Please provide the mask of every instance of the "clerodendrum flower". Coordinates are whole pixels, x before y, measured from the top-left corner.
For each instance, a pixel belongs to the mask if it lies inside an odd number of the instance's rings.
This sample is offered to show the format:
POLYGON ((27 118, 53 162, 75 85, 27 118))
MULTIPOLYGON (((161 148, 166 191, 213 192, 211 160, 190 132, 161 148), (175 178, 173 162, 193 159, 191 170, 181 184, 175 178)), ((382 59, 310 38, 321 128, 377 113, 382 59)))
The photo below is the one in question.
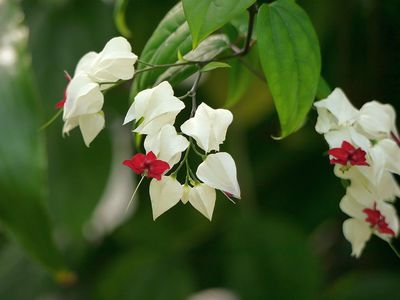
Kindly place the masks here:
POLYGON ((176 130, 173 125, 168 124, 163 126, 158 134, 148 135, 144 142, 144 146, 147 152, 151 151, 160 159, 167 162, 172 168, 179 161, 181 157, 181 153, 189 147, 189 142, 184 136, 177 134, 176 130))
POLYGON ((136 174, 143 175, 149 178, 154 178, 160 181, 162 176, 166 171, 170 169, 170 167, 168 163, 162 160, 157 159, 154 153, 150 151, 150 152, 146 154, 139 153, 135 155, 129 160, 126 160, 122 163, 132 169, 136 174))
POLYGON ((203 102, 198 107, 194 116, 181 125, 181 129, 183 133, 194 138, 199 146, 208 153, 213 150, 219 151, 219 145, 223 143, 225 139, 227 130, 233 119, 233 115, 229 110, 223 109, 213 109, 203 102))
POLYGON ((396 215, 396 212, 393 206, 382 201, 371 202, 367 203, 364 198, 362 203, 361 203, 348 194, 343 197, 340 203, 340 208, 352 218, 345 221, 343 225, 343 229, 345 237, 352 245, 352 255, 359 257, 372 233, 387 241, 397 235, 398 231, 398 219, 396 215))
POLYGON ((164 125, 169 124, 174 124, 176 116, 185 106, 183 102, 174 96, 174 92, 171 85, 166 80, 153 88, 144 90, 138 93, 135 98, 125 117, 124 124, 131 122, 132 120, 141 121, 138 127, 133 131, 142 134, 157 134, 164 125))
POLYGON ((150 184, 149 190, 154 220, 162 214, 177 204, 180 200, 183 194, 183 190, 182 186, 175 178, 168 176, 163 176, 160 181, 152 180, 150 184))
POLYGON ((197 170, 196 175, 200 180, 211 187, 222 191, 236 198, 240 199, 240 188, 237 179, 237 175, 236 166, 234 161, 230 154, 223 152, 213 154, 209 154, 203 162, 199 165, 197 170))
POLYGON ((316 126, 316 131, 323 134, 330 147, 329 153, 331 164, 335 164, 334 172, 338 177, 350 180, 350 184, 340 204, 342 211, 349 215, 351 219, 346 220, 343 225, 344 236, 352 243, 352 254, 357 257, 361 255, 362 250, 372 233, 389 242, 398 232, 398 218, 394 208, 388 201, 393 202, 400 194, 400 189, 392 173, 400 174, 400 145, 395 124, 395 111, 391 106, 374 101, 368 102, 359 110, 353 107, 342 91, 337 88, 325 99, 315 103, 319 114, 316 126))
POLYGON ((134 74, 134 65, 138 57, 131 52, 131 46, 125 38, 121 37, 117 37, 110 40, 100 53, 90 52, 83 56, 77 65, 73 78, 68 78, 70 81, 65 92, 64 99, 57 104, 58 109, 64 106, 63 119, 65 123, 63 129, 63 134, 68 134, 70 130, 78 126, 80 127, 85 143, 88 147, 93 140, 104 127, 105 121, 102 109, 104 97, 101 91, 106 87, 111 87, 117 80, 126 80, 132 78, 134 74))
POLYGON ((194 186, 195 187, 183 186, 184 192, 182 196, 182 202, 185 203, 189 202, 192 206, 207 218, 211 221, 215 205, 216 198, 216 194, 215 189, 205 184, 200 183, 194 186))

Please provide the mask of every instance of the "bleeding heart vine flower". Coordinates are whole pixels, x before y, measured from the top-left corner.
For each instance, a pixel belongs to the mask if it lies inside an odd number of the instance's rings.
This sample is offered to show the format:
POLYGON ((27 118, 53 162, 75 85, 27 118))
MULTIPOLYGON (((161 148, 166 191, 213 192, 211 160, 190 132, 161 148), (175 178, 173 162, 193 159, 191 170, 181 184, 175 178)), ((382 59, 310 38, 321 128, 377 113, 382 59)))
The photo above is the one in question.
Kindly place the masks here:
POLYGON ((352 145, 347 141, 343 141, 341 147, 337 148, 332 148, 327 153, 333 157, 330 161, 331 164, 340 164, 344 166, 349 166, 347 165, 356 166, 354 165, 363 166, 367 166, 369 165, 366 160, 366 152, 359 147, 357 148, 352 145))
POLYGON ((352 255, 358 257, 361 255, 366 243, 372 234, 374 234, 388 242, 398 234, 398 219, 394 207, 391 205, 378 200, 369 205, 361 203, 349 195, 348 194, 340 201, 340 209, 353 218, 345 221, 343 225, 343 231, 346 238, 352 245, 352 255))
POLYGON ((168 163, 162 160, 157 159, 156 155, 151 151, 146 154, 139 153, 134 155, 130 160, 126 160, 122 163, 132 169, 136 174, 145 176, 149 178, 154 178, 159 181, 161 180, 161 176, 168 170, 171 168, 168 163))
POLYGON ((202 148, 207 153, 213 150, 219 151, 219 145, 223 143, 225 139, 227 130, 233 119, 233 115, 229 110, 223 109, 213 109, 203 102, 199 106, 196 111, 194 116, 181 125, 181 129, 183 133, 194 138, 201 149, 202 148))
POLYGON ((183 194, 183 189, 181 184, 174 178, 170 176, 163 176, 160 181, 152 180, 150 184, 149 191, 151 201, 153 216, 153 221, 157 218, 162 214, 177 204, 180 200, 183 194))
POLYGON ((223 152, 213 154, 209 154, 205 160, 199 165, 197 170, 196 175, 200 180, 211 187, 222 191, 228 195, 231 195, 236 198, 240 199, 240 188, 237 179, 237 175, 236 166, 234 161, 230 154, 223 152))
POLYGON ((68 85, 66 92, 67 95, 64 107, 63 116, 64 121, 63 134, 68 134, 70 130, 71 130, 79 125, 85 143, 88 147, 93 140, 104 127, 105 120, 102 110, 104 99, 103 94, 101 93, 99 85, 91 81, 89 77, 85 74, 81 74, 73 78, 68 85))
POLYGON ((208 219, 211 221, 215 205, 216 198, 216 194, 215 189, 205 184, 200 183, 195 185, 193 188, 187 185, 183 186, 184 191, 182 197, 182 202, 185 203, 189 202, 191 205, 208 219))
POLYGON ((189 145, 189 142, 184 136, 177 134, 175 127, 169 124, 163 126, 158 134, 148 135, 144 142, 144 147, 147 152, 151 151, 160 159, 167 162, 171 168, 178 162, 179 162, 181 157, 181 153, 186 150, 189 145))
POLYGON ((138 93, 135 98, 125 117, 124 124, 131 122, 132 120, 141 121, 138 127, 133 131, 141 134, 157 134, 164 125, 168 124, 172 125, 175 121, 175 119, 178 114, 185 106, 183 102, 174 96, 174 92, 171 85, 166 80, 153 88, 144 90, 138 93))
POLYGON ((84 55, 80 60, 77 65, 74 76, 83 72, 89 76, 94 82, 100 83, 113 83, 119 80, 128 80, 132 78, 135 70, 134 65, 137 60, 137 56, 132 51, 131 45, 129 43, 124 37, 116 37, 108 41, 104 48, 100 53, 90 52, 84 55))

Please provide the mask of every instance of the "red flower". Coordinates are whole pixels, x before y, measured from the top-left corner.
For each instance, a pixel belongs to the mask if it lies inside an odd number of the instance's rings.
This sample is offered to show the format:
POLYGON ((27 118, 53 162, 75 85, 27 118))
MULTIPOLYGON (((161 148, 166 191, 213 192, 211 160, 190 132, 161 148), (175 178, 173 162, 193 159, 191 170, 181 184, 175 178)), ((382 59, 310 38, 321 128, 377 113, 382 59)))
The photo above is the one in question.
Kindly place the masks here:
POLYGON ((68 85, 71 80, 71 76, 65 71, 65 77, 68 82, 66 87, 65 88, 64 93, 64 97, 60 101, 55 104, 55 108, 57 109, 60 109, 64 107, 66 101, 67 95, 67 89, 68 85))
POLYGON ((162 180, 161 179, 162 174, 170 168, 169 164, 167 162, 157 159, 153 152, 150 152, 146 154, 139 153, 135 155, 129 160, 126 160, 122 163, 130 168, 137 174, 145 174, 149 178, 154 178, 158 180, 162 180))
POLYGON ((346 141, 343 141, 341 147, 339 148, 333 148, 328 151, 328 154, 334 157, 334 158, 330 160, 330 164, 335 164, 348 165, 349 162, 352 166, 356 165, 360 165, 369 166, 369 165, 366 161, 366 152, 364 151, 360 148, 356 148, 352 145, 346 141))
POLYGON ((371 223, 370 224, 372 228, 376 228, 380 233, 385 234, 395 235, 394 231, 390 228, 384 217, 379 210, 376 209, 376 203, 374 203, 374 205, 373 209, 364 209, 363 211, 367 216, 368 217, 364 220, 369 223, 371 223))

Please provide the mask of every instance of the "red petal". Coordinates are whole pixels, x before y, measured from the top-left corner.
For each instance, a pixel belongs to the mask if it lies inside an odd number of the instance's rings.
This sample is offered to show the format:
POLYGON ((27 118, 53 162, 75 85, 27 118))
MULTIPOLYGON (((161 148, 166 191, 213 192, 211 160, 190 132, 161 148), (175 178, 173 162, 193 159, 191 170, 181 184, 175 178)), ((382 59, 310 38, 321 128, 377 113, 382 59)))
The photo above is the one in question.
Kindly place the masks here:
POLYGON ((148 177, 152 178, 156 178, 157 180, 161 180, 161 175, 165 173, 170 167, 168 163, 164 161, 160 160, 154 160, 150 165, 148 171, 148 177))
POLYGON ((153 161, 157 160, 157 158, 155 154, 151 151, 147 153, 146 156, 146 162, 149 163, 153 162, 153 161))
POLYGON ((329 150, 328 149, 328 154, 335 157, 336 158, 343 161, 347 162, 348 157, 348 153, 341 148, 333 148, 329 150))
POLYGON ((378 228, 378 231, 383 234, 389 234, 394 236, 395 234, 395 232, 391 229, 389 228, 387 224, 385 225, 387 226, 382 226, 378 228))
POLYGON ((348 142, 347 141, 343 141, 341 147, 344 150, 348 152, 354 152, 352 151, 356 150, 356 148, 348 142))
POLYGON ((126 160, 122 163, 125 165, 129 167, 137 174, 142 174, 145 170, 145 162, 146 156, 144 155, 145 154, 139 153, 135 155, 129 160, 126 160))
POLYGON ((66 100, 65 98, 61 100, 55 104, 55 108, 58 109, 60 109, 64 107, 66 100))

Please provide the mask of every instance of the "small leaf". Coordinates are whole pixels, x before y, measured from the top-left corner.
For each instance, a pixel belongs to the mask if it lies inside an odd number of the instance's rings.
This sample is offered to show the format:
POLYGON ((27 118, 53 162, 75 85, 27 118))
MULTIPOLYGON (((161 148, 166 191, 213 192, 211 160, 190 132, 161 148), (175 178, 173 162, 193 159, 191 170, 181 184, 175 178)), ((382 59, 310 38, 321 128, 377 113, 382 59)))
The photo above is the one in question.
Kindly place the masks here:
POLYGON ((253 4, 256 0, 182 0, 183 5, 187 21, 188 21, 193 41, 193 48, 197 47, 199 43, 216 30, 220 28, 225 24, 238 15, 253 4))
POLYGON ((183 55, 182 54, 179 48, 177 54, 178 61, 184 61, 183 55))
POLYGON ((306 13, 293 0, 279 0, 269 4, 263 4, 259 10, 257 24, 257 31, 260 61, 270 89, 280 119, 282 139, 297 130, 302 126, 315 97, 320 76, 321 60, 318 40, 314 29, 306 13))
POLYGON ((126 9, 129 2, 129 0, 116 0, 114 8, 114 20, 116 27, 118 30, 123 36, 127 38, 131 38, 132 37, 132 33, 128 27, 126 23, 126 19, 125 17, 126 13, 126 9))
POLYGON ((231 66, 229 64, 221 62, 210 62, 201 69, 201 72, 206 72, 214 70, 220 68, 231 68, 231 66))

